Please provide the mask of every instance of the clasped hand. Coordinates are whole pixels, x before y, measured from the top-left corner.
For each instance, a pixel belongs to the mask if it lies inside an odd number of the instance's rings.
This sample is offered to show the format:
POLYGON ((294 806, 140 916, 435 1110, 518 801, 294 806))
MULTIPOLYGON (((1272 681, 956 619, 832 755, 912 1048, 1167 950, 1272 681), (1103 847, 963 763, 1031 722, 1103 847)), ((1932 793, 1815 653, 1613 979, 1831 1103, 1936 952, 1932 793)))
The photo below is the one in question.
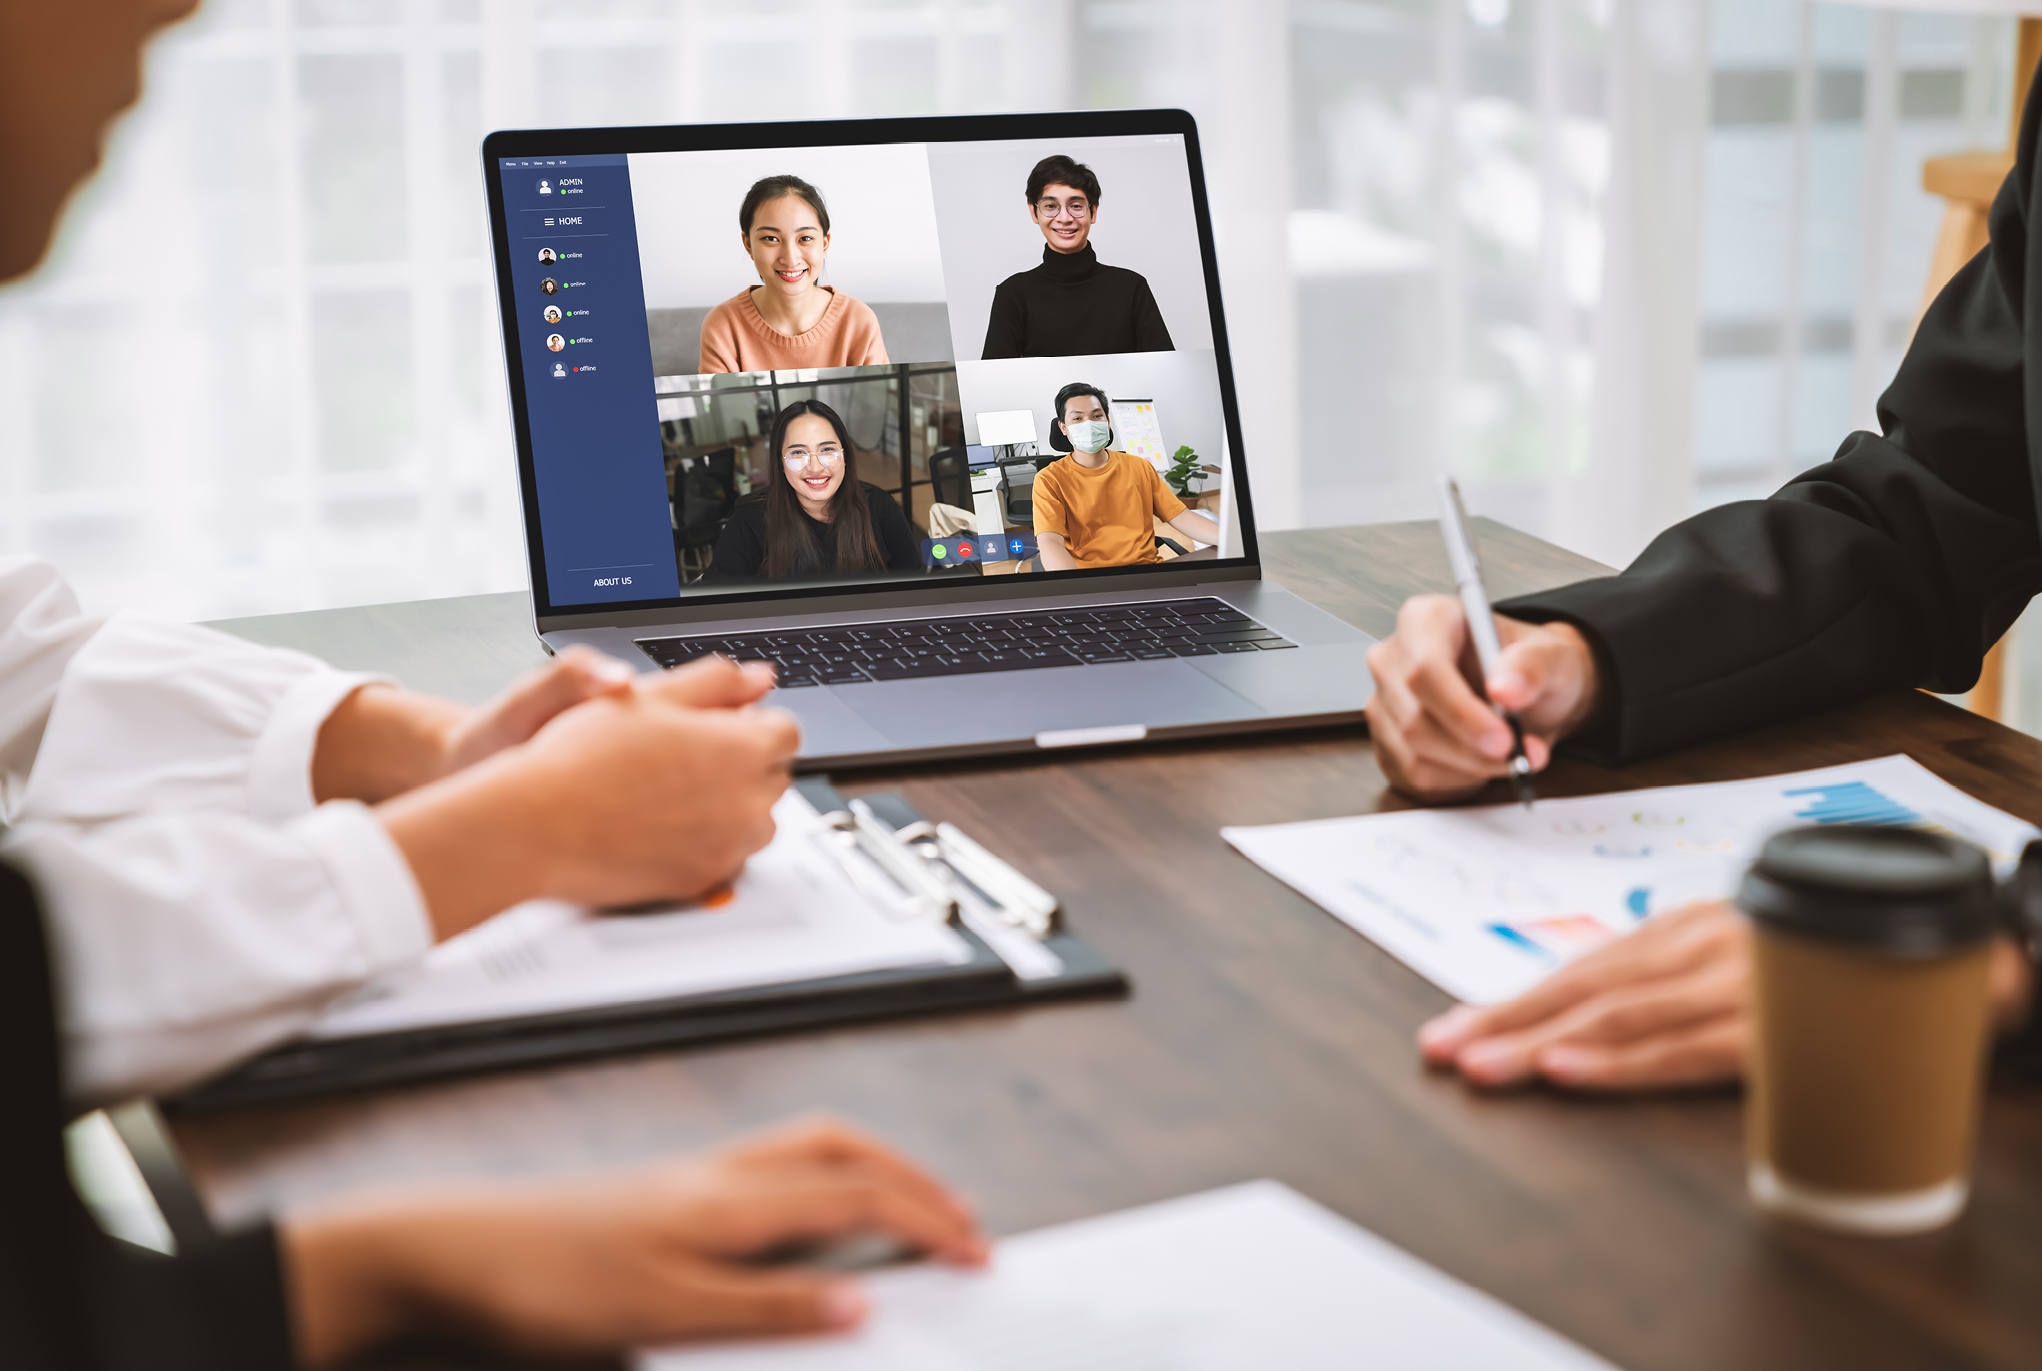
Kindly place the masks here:
POLYGON ((320 733, 313 764, 314 797, 379 802, 379 816, 417 879, 438 938, 446 938, 521 900, 547 897, 600 906, 689 898, 730 879, 773 836, 772 806, 786 788, 800 733, 791 714, 758 705, 774 681, 772 667, 710 658, 670 672, 636 675, 628 666, 585 648, 570 648, 478 710, 387 688, 364 688, 335 710, 320 733))

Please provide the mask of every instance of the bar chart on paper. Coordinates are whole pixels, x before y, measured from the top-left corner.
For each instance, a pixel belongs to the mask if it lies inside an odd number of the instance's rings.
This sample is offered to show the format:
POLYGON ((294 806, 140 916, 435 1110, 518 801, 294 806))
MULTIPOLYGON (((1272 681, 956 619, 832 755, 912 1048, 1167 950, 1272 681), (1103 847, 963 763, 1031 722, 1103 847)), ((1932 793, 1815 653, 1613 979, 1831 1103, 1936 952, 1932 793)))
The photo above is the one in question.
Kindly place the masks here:
POLYGON ((1849 781, 1840 784, 1789 789, 1784 793, 1790 798, 1812 797, 1797 813, 1797 817, 1811 823, 1913 825, 1921 822, 1921 815, 1862 781, 1849 781))
POLYGON ((1697 900, 1727 898, 1766 836, 1785 827, 1811 823, 1906 825, 1948 832, 1980 844, 2003 871, 2037 830, 1956 790, 1907 757, 1894 757, 1748 781, 1663 788, 1538 803, 1530 813, 1517 806, 1395 812, 1221 831, 1238 850, 1459 999, 1486 1004, 1517 995, 1567 961, 1620 936, 1651 916, 1697 900))

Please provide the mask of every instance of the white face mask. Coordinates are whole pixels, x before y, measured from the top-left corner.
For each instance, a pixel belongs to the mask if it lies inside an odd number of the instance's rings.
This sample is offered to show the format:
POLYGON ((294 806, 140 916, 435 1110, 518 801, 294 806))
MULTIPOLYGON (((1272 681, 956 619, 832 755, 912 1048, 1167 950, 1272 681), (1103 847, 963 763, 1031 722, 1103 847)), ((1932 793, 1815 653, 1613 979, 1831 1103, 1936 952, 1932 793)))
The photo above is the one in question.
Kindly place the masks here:
POLYGON ((1109 423, 1095 421, 1082 421, 1065 425, 1066 434, 1075 448, 1088 454, 1102 450, 1110 440, 1111 430, 1109 423))

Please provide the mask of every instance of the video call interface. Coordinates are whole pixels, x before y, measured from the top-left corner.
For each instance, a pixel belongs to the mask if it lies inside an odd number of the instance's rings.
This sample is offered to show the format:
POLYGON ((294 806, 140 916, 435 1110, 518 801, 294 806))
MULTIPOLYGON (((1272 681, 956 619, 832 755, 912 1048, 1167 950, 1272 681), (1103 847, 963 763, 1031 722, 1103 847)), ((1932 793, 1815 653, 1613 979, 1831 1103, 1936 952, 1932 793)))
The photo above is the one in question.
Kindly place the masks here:
POLYGON ((1150 565, 1238 555, 1240 533, 1184 139, 1176 134, 500 159, 548 597, 554 607, 770 591, 849 582, 884 583, 1150 565))

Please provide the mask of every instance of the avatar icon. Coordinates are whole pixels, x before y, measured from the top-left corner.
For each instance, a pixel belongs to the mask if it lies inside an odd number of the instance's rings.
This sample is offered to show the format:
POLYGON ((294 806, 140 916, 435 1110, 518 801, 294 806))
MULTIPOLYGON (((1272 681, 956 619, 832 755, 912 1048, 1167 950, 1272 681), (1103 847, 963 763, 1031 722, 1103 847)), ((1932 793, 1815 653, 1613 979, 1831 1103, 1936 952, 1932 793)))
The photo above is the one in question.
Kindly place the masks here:
POLYGON ((543 319, 549 323, 557 323, 563 318, 563 312, 559 306, 549 304, 543 311, 543 319))
POLYGON ((543 264, 554 264, 558 259, 554 249, 547 247, 540 250, 538 254, 538 261, 543 264))
POLYGON ((546 346, 551 350, 557 352, 563 350, 566 345, 566 341, 562 335, 556 333, 548 336, 546 340, 546 346))
POLYGON ((552 371, 552 375, 557 378, 563 378, 567 376, 567 373, 563 363, 556 362, 552 371))
POLYGON ((542 179, 538 182, 537 189, 538 194, 549 194, 553 193, 549 180, 542 179))
POLYGON ((548 295, 556 294, 561 287, 555 278, 544 278, 540 284, 540 288, 543 294, 548 295))

